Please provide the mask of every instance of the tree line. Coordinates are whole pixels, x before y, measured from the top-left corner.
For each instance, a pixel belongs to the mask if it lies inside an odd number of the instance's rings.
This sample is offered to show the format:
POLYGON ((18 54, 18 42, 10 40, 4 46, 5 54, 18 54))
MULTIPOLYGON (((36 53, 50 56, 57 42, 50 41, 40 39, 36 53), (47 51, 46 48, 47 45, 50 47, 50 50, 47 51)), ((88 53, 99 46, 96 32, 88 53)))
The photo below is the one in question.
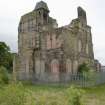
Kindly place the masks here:
POLYGON ((13 69, 13 53, 11 51, 9 46, 4 42, 0 42, 0 67, 5 67, 9 73, 11 73, 13 69))

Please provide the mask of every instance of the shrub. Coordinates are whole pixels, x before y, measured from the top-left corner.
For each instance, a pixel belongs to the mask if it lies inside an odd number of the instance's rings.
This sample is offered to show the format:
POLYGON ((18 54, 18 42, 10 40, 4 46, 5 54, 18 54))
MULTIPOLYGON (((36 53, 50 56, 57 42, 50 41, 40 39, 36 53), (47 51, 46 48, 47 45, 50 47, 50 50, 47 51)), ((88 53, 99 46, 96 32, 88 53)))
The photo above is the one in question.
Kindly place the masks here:
POLYGON ((69 88, 66 88, 68 89, 63 91, 57 92, 39 91, 33 92, 33 91, 29 89, 21 83, 16 83, 18 84, 12 84, 6 85, 1 89, 0 90, 0 105, 82 105, 81 100, 82 92, 81 90, 74 87, 73 86, 69 88))
POLYGON ((56 93, 54 92, 55 93, 49 92, 51 93, 47 92, 42 93, 41 91, 40 95, 36 95, 35 93, 35 98, 36 102, 35 100, 36 104, 34 105, 69 105, 67 100, 66 99, 65 94, 64 96, 63 92, 56 93))
POLYGON ((75 88, 74 86, 70 86, 72 87, 68 88, 66 92, 68 101, 69 101, 69 105, 83 105, 81 99, 83 92, 84 94, 83 90, 75 88))
POLYGON ((0 84, 7 84, 9 82, 9 78, 7 70, 5 67, 1 66, 0 69, 0 84))
POLYGON ((14 84, 10 85, 9 85, 2 90, 0 97, 0 104, 3 105, 1 104, 6 105, 22 105, 23 102, 24 104, 24 92, 21 85, 17 85, 14 84))
POLYGON ((90 70, 89 66, 85 63, 84 63, 80 65, 79 65, 78 69, 78 73, 82 73, 83 74, 85 72, 89 72, 90 70))
POLYGON ((0 105, 34 105, 33 102, 33 98, 31 96, 33 95, 28 91, 26 91, 26 90, 22 84, 20 83, 16 84, 10 84, 2 89, 0 92, 0 105))

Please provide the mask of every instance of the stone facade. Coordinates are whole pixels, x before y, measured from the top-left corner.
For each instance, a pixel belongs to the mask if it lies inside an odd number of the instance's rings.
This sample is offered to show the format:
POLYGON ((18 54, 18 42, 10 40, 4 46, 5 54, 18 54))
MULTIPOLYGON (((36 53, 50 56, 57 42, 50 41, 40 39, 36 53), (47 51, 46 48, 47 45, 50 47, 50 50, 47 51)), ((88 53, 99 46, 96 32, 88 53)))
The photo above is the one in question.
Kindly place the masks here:
POLYGON ((35 9, 31 12, 22 16, 19 24, 18 33, 18 53, 16 57, 15 58, 14 68, 16 75, 17 73, 17 78, 22 80, 25 79, 31 79, 32 75, 37 79, 42 79, 44 74, 55 75, 56 76, 50 76, 52 81, 53 80, 57 81, 60 79, 59 76, 60 74, 65 73, 69 74, 70 73, 77 73, 78 71, 78 66, 83 63, 88 63, 90 67, 94 68, 94 59, 93 46, 92 39, 91 28, 87 23, 86 12, 80 7, 78 7, 78 16, 77 18, 72 20, 70 24, 66 25, 67 26, 58 27, 56 20, 49 16, 49 10, 46 3, 42 1, 41 1, 36 4, 36 5, 35 9))

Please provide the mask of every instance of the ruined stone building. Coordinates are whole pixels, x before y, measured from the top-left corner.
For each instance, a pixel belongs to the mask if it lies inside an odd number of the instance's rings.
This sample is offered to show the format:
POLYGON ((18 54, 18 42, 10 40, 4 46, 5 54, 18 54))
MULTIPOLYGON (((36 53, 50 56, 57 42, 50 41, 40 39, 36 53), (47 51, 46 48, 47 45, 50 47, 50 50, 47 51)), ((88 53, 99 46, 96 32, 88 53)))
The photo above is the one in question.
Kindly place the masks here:
POLYGON ((17 78, 21 80, 26 79, 32 79, 33 77, 37 80, 48 80, 48 78, 53 81, 60 80, 60 74, 65 73, 65 74, 76 73, 78 72, 78 66, 83 63, 88 63, 90 67, 94 68, 94 59, 93 46, 92 39, 91 28, 88 24, 87 26, 87 21, 86 12, 80 7, 78 7, 77 12, 78 12, 78 16, 77 18, 72 20, 71 23, 65 26, 60 27, 59 28, 56 20, 49 16, 50 11, 46 3, 42 1, 41 1, 36 4, 36 5, 35 9, 29 13, 28 13, 21 17, 21 18, 18 29, 18 53, 15 57, 14 62, 14 68, 17 78))

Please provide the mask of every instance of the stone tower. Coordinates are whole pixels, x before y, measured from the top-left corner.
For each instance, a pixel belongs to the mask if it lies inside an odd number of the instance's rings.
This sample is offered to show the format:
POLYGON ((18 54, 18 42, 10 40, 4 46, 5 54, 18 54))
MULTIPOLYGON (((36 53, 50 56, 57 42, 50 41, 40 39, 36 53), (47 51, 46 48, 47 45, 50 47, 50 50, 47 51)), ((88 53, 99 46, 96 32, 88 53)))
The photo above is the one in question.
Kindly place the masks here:
POLYGON ((78 72, 78 66, 83 63, 88 63, 91 68, 94 68, 94 59, 93 46, 92 39, 91 28, 88 24, 87 26, 87 21, 86 12, 80 7, 79 6, 77 10, 78 12, 78 16, 75 20, 74 18, 71 23, 65 26, 59 27, 56 21, 56 20, 49 16, 49 9, 46 3, 42 1, 41 1, 36 4, 36 5, 35 9, 31 12, 22 16, 19 24, 18 33, 18 53, 15 57, 14 64, 14 69, 18 79, 23 80, 27 80, 43 81, 52 82, 56 81, 60 81, 63 79, 67 80, 70 79, 70 74, 74 74, 78 72))

